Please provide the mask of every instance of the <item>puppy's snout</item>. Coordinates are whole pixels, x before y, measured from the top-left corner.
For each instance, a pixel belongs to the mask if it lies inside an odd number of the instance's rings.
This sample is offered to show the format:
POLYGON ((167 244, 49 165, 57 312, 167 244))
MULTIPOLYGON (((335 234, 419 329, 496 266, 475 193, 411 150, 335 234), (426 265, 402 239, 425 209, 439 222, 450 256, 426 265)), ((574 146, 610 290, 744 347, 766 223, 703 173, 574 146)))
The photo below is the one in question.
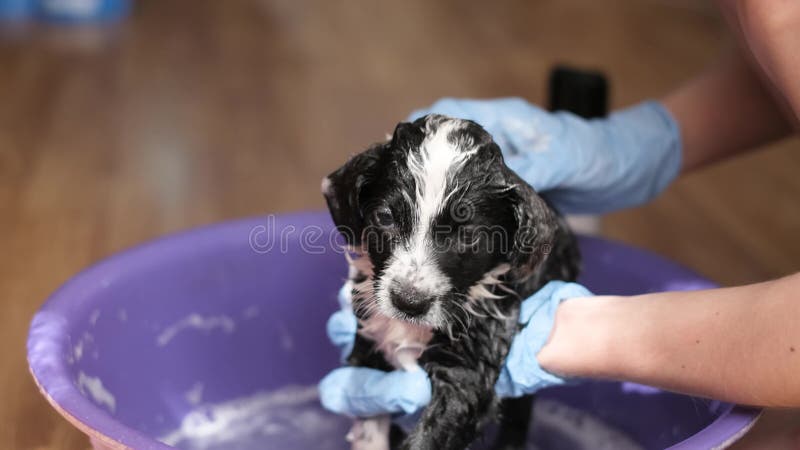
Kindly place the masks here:
POLYGON ((428 297, 412 286, 398 283, 394 283, 389 290, 391 302, 400 311, 410 316, 419 316, 425 314, 430 307, 431 302, 428 297))

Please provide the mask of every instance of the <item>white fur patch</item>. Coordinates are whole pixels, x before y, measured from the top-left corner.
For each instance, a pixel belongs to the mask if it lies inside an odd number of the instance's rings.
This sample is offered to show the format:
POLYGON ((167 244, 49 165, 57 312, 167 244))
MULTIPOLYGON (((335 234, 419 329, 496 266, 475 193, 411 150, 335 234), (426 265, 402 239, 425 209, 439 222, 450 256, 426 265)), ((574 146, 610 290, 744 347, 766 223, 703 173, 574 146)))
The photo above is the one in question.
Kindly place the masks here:
POLYGON ((452 178, 469 158, 476 153, 477 148, 461 148, 448 140, 448 135, 464 126, 460 121, 450 121, 441 124, 435 133, 428 135, 421 145, 419 153, 409 157, 408 165, 416 184, 416 204, 417 226, 415 233, 415 247, 423 247, 433 221, 443 208, 447 197, 447 190, 448 180, 452 178))
MULTIPOLYGON (((390 300, 389 289, 394 282, 411 285, 423 295, 434 298, 448 292, 452 286, 451 282, 440 270, 433 255, 434 247, 431 237, 435 218, 441 213, 451 193, 447 192, 448 181, 454 177, 469 158, 477 152, 477 147, 467 144, 465 148, 447 140, 452 132, 464 126, 463 122, 456 120, 442 122, 435 131, 427 129, 428 134, 420 147, 420 152, 409 157, 408 166, 416 182, 415 203, 415 224, 410 240, 405 247, 398 248, 388 262, 380 283, 381 288, 377 294, 378 305, 383 312, 390 316, 395 315, 395 309, 390 300)), ((421 321, 433 327, 441 326, 444 321, 439 308, 435 305, 421 321)))
POLYGON ((326 177, 324 177, 321 182, 321 192, 325 195, 329 195, 331 192, 331 182, 330 178, 326 177))
POLYGON ((432 330, 428 327, 417 325, 398 319, 391 318, 381 314, 375 314, 362 323, 362 327, 359 332, 364 336, 374 341, 388 362, 394 367, 409 371, 418 369, 416 361, 425 349, 432 336, 432 330))
POLYGON ((503 296, 495 294, 489 290, 492 286, 501 285, 502 283, 499 278, 510 270, 510 264, 501 264, 496 267, 485 274, 482 279, 478 281, 475 285, 471 286, 468 292, 468 299, 471 301, 478 301, 486 299, 498 299, 503 296))
POLYGON ((497 289, 516 295, 512 290, 503 284, 499 278, 511 270, 511 266, 505 263, 499 265, 486 273, 482 279, 472 286, 470 288, 467 295, 467 302, 462 305, 466 311, 475 316, 479 317, 488 315, 497 318, 505 318, 505 316, 493 301, 503 297, 494 292, 497 289))

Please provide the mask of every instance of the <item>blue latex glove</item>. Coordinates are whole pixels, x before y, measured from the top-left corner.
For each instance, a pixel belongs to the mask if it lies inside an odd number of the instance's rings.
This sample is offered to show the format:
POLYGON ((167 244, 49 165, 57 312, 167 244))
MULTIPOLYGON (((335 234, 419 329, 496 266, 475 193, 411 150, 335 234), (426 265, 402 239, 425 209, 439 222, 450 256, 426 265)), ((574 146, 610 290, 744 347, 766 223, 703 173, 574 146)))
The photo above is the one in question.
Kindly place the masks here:
POLYGON ((535 392, 542 388, 564 383, 564 379, 541 368, 538 363, 536 356, 549 339, 555 319, 556 310, 562 301, 571 298, 592 296, 591 292, 580 284, 561 281, 551 281, 523 302, 521 306, 519 322, 526 325, 515 337, 495 386, 496 393, 501 397, 518 397, 535 392))
POLYGON ((488 100, 440 99, 429 108, 412 112, 409 121, 430 113, 436 113, 475 121, 491 133, 501 149, 508 165, 564 213, 601 213, 634 206, 647 202, 658 195, 678 174, 681 164, 681 149, 680 132, 676 122, 660 103, 651 100, 614 113, 607 118, 587 120, 567 112, 549 113, 517 97, 488 100))
POLYGON ((343 285, 338 294, 338 302, 341 308, 330 316, 327 322, 326 327, 327 333, 330 340, 340 351, 341 356, 340 359, 343 364, 346 361, 352 350, 354 343, 357 326, 357 320, 352 310, 351 303, 352 283, 349 281, 343 285))
MULTIPOLYGON (((412 414, 420 410, 430 401, 431 385, 426 373, 422 370, 385 372, 368 368, 342 367, 333 371, 322 380, 319 386, 321 402, 325 408, 331 411, 356 417, 368 417, 383 414, 412 414)), ((495 386, 496 393, 501 397, 517 397, 535 392, 544 387, 564 383, 563 379, 542 369, 538 364, 536 356, 549 337, 558 305, 565 299, 592 295, 587 289, 578 284, 553 280, 522 303, 519 322, 526 325, 515 338, 495 386)), ((328 323, 328 332, 332 340, 337 339, 341 348, 342 336, 349 335, 351 340, 350 349, 355 338, 355 324, 351 328, 337 326, 349 322, 332 318, 328 323)))

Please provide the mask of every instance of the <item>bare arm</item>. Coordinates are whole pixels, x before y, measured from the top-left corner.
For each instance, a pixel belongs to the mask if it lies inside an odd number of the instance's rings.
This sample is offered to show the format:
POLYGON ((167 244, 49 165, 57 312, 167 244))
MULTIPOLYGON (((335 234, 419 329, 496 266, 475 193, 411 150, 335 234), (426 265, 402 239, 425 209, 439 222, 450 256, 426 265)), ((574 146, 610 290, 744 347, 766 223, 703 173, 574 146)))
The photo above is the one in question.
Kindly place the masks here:
POLYGON ((800 3, 793 0, 717 0, 717 4, 738 40, 748 61, 773 97, 778 106, 796 129, 800 123, 800 86, 797 82, 800 70, 800 3))
POLYGON ((718 4, 739 43, 740 51, 727 56, 700 75, 664 97, 663 102, 680 124, 683 144, 683 172, 689 171, 784 137, 800 124, 800 51, 800 2, 789 0, 718 0, 718 4))
POLYGON ((682 171, 686 172, 740 153, 785 136, 791 131, 790 125, 762 83, 740 55, 732 53, 712 66, 704 73, 675 90, 663 99, 663 103, 680 125, 683 148, 683 160, 682 171))
POLYGON ((631 297, 608 296, 567 300, 559 307, 553 332, 538 356, 541 366, 551 372, 572 376, 631 380, 675 391, 739 403, 771 407, 800 407, 800 273, 782 279, 747 286, 691 292, 658 293, 631 297))

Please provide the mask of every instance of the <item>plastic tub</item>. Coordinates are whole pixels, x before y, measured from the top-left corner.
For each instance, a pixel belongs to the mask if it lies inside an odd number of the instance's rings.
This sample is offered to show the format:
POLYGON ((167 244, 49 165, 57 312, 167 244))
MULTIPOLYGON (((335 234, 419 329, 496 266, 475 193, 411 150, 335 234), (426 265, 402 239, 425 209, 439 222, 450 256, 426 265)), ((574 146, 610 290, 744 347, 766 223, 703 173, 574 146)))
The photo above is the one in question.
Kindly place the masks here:
MULTIPOLYGON (((300 213, 230 222, 177 234, 118 254, 75 276, 53 295, 32 320, 28 344, 28 358, 32 372, 45 398, 67 419, 90 437, 96 448, 168 449, 171 443, 180 448, 271 449, 303 448, 348 449, 344 437, 351 421, 320 410, 314 386, 325 373, 338 365, 337 354, 325 337, 325 320, 336 307, 335 295, 347 272, 344 257, 330 242, 338 240, 326 213, 300 213)), ((687 397, 629 383, 589 382, 542 391, 535 411, 536 440, 540 448, 619 448, 713 448, 733 441, 753 424, 759 411, 714 401, 687 397)), ((613 242, 584 237, 581 241, 585 263, 583 282, 596 292, 625 294, 708 287, 712 284, 687 270, 654 255, 613 242)))

